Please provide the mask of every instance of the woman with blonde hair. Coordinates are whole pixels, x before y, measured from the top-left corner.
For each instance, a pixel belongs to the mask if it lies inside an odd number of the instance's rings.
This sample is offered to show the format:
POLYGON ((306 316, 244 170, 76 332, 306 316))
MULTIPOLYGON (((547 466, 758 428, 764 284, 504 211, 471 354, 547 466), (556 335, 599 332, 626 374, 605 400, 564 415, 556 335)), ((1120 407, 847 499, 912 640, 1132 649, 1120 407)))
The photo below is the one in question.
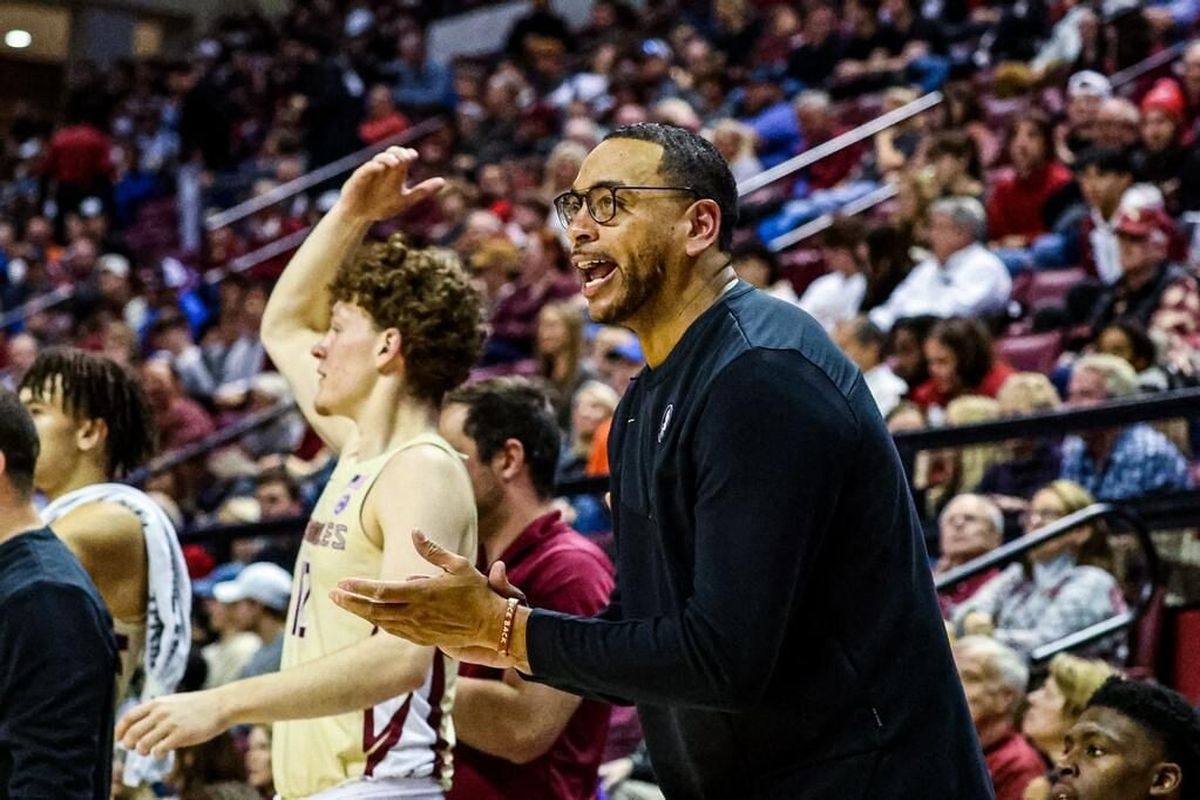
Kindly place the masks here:
MULTIPOLYGON (((1007 457, 987 470, 979 484, 978 491, 989 495, 1006 511, 1023 512, 1028 506, 1028 502, 1036 490, 1058 477, 1062 458, 1056 443, 1047 438, 1032 439, 1014 439, 1005 443, 1007 457)), ((1000 406, 1001 416, 1005 418, 1017 418, 1058 409, 1062 404, 1056 389, 1044 374, 1031 372, 1024 372, 1011 375, 1001 386, 996 396, 1000 406)))
MULTIPOLYGON (((1041 687, 1027 695, 1028 707, 1022 719, 1022 733, 1050 763, 1063 752, 1065 735, 1080 717, 1092 696, 1108 678, 1120 674, 1112 666, 1101 660, 1081 658, 1067 653, 1059 653, 1049 662, 1049 673, 1041 687)), ((1038 778, 1027 786, 1023 800, 1049 800, 1050 782, 1045 778, 1038 778)))
MULTIPOLYGON (((598 380, 590 380, 583 384, 574 396, 571 406, 571 422, 568 443, 563 449, 557 473, 557 482, 577 480, 589 476, 588 466, 592 450, 601 443, 596 440, 607 429, 619 401, 616 391, 598 380)), ((586 534, 599 533, 610 529, 611 521, 602 496, 592 494, 567 497, 573 515, 572 524, 576 531, 586 534)))
POLYGON ((539 313, 535 338, 535 349, 539 364, 539 371, 549 389, 561 429, 565 431, 570 429, 572 398, 585 383, 597 377, 585 362, 584 312, 577 304, 569 302, 551 302, 542 307, 539 313))
MULTIPOLYGON (((983 444, 928 452, 918 459, 916 487, 928 489, 927 501, 933 514, 939 514, 957 494, 975 492, 986 470, 1003 458, 1004 452, 1001 446, 993 444, 983 444)), ((1000 418, 1000 407, 996 400, 983 396, 965 395, 951 401, 945 409, 945 422, 949 427, 995 421, 1000 418)))
POLYGON ((1081 715, 1092 695, 1108 678, 1118 674, 1116 669, 1102 660, 1084 658, 1061 652, 1050 661, 1048 675, 1042 686, 1028 695, 1028 708, 1022 722, 1022 733, 1050 760, 1061 752, 1064 735, 1081 715))
POLYGON ((763 168, 755 152, 755 131, 748 125, 733 118, 725 118, 717 121, 706 135, 726 160, 736 181, 741 182, 761 172, 763 168))
MULTIPOLYGON (((1009 646, 1026 653, 1123 612, 1127 608, 1118 583, 1106 567, 1112 561, 1105 528, 1098 525, 1083 525, 1030 551, 1026 562, 1012 564, 986 584, 967 602, 955 608, 953 622, 962 633, 991 635, 1009 646)), ((1026 535, 1047 526, 1096 502, 1082 486, 1067 480, 1055 480, 1035 494, 1023 521, 1026 535)), ((1112 636, 1093 646, 1094 653, 1112 658, 1122 656, 1124 636, 1112 636)))
POLYGON ((582 164, 588 153, 588 149, 578 142, 565 140, 558 143, 551 151, 545 163, 540 195, 545 202, 552 203, 555 197, 570 188, 582 164))

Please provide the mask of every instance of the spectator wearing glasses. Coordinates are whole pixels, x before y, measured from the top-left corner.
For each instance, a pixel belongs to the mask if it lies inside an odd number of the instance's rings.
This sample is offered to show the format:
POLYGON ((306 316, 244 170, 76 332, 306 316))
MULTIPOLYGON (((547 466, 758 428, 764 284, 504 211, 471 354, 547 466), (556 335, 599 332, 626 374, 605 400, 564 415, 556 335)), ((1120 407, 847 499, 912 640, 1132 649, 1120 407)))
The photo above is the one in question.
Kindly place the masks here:
MULTIPOLYGON (((934 575, 943 574, 993 550, 1001 544, 1004 527, 1003 515, 999 507, 984 495, 966 493, 953 497, 939 516, 939 542, 940 556, 934 568, 934 575)), ((941 592, 939 597, 944 615, 949 616, 954 609, 967 601, 999 571, 993 568, 964 581, 953 588, 941 592)))
MULTIPOLYGON (((961 633, 990 635, 1024 654, 1127 610, 1117 580, 1105 569, 1095 564, 1112 564, 1105 529, 1095 525, 1085 525, 1030 550, 1027 562, 1012 564, 977 591, 971 599, 956 608, 951 619, 961 633)), ((1025 534, 1037 531, 1096 502, 1084 488, 1070 481, 1057 480, 1036 493, 1023 520, 1025 534)), ((1119 656, 1124 637, 1110 637, 1094 647, 1096 655, 1119 656)))

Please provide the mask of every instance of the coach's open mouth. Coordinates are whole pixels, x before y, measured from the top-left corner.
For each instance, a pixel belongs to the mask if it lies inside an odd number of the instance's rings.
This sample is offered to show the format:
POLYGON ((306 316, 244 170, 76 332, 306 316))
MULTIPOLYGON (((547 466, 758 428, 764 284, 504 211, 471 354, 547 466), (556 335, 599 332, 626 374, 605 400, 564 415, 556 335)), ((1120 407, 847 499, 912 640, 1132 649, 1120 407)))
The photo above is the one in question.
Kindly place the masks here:
POLYGON ((617 270, 617 263, 605 257, 593 256, 575 258, 574 263, 575 267, 582 274, 583 282, 583 288, 585 296, 589 296, 606 283, 617 270))

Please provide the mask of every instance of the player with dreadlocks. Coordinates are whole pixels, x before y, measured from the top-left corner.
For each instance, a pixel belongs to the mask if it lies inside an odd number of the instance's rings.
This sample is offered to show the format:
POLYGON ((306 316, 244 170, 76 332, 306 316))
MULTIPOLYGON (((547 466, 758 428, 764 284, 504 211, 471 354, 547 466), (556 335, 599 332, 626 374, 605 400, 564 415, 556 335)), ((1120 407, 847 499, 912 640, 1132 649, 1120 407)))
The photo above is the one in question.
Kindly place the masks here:
POLYGON ((1081 717, 1066 734, 1063 753, 1053 774, 1055 782, 1049 795, 1056 800, 1200 800, 1200 715, 1180 694, 1164 687, 1112 677, 1094 693, 1081 717))
MULTIPOLYGON (((114 361, 79 350, 54 348, 40 354, 22 380, 19 395, 33 418, 41 446, 34 474, 35 487, 50 501, 42 513, 44 521, 72 549, 96 584, 112 616, 120 654, 117 694, 117 708, 172 692, 183 674, 190 646, 190 587, 185 563, 173 525, 162 509, 141 491, 117 481, 145 463, 155 451, 154 426, 145 393, 131 374, 114 361)), ((128 753, 125 765, 125 784, 133 786, 160 779, 168 764, 128 753)))

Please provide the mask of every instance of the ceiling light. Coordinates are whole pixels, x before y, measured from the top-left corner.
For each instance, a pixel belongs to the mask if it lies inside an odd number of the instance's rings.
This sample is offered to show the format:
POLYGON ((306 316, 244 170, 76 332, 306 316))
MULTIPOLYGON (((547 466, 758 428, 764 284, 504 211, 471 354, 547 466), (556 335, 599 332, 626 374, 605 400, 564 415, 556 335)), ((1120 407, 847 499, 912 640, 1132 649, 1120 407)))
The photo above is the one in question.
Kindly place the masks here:
POLYGON ((28 31, 17 29, 13 29, 6 32, 4 39, 5 44, 10 48, 21 49, 28 47, 32 41, 32 36, 28 31))

